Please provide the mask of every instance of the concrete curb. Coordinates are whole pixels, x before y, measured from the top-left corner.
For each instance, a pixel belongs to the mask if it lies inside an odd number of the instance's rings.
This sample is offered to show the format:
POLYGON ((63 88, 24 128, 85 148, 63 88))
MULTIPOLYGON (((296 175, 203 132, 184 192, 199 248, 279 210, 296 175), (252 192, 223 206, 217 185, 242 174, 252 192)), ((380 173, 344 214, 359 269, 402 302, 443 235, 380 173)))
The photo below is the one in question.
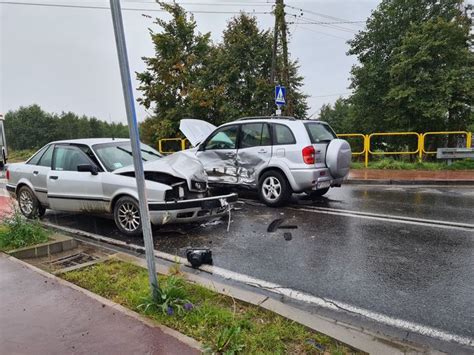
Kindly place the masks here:
POLYGON ((151 328, 156 328, 160 330, 164 333, 171 336, 195 350, 202 352, 202 345, 198 341, 172 329, 157 323, 147 318, 142 316, 135 312, 94 293, 91 292, 76 285, 38 268, 21 260, 8 255, 7 259, 19 264, 43 276, 55 281, 59 284, 66 286, 80 292, 85 295, 127 316, 137 320, 142 323, 151 328))
POLYGON ((32 246, 20 248, 8 251, 7 254, 19 259, 34 258, 47 256, 76 248, 78 242, 73 238, 56 234, 51 236, 49 241, 39 244, 32 246))
MULTIPOLYGON (((256 292, 245 290, 236 286, 232 286, 201 276, 182 271, 186 278, 191 281, 225 295, 266 309, 304 325, 316 331, 329 336, 353 347, 369 353, 380 354, 394 354, 439 353, 431 349, 409 342, 374 333, 366 329, 307 312, 284 303, 284 297, 280 300, 262 295, 256 292)), ((140 246, 127 243, 87 232, 79 231, 66 227, 62 227, 43 222, 44 226, 86 238, 90 240, 115 246, 138 253, 143 254, 144 248, 140 246)), ((170 262, 176 262, 185 266, 189 266, 185 259, 164 253, 155 251, 155 258, 170 262)), ((139 266, 146 267, 145 260, 128 254, 118 253, 118 257, 125 261, 135 263, 139 266)), ((168 274, 168 266, 158 262, 156 266, 159 274, 168 274)), ((212 267, 204 266, 199 269, 207 274, 213 275, 212 267)))
POLYGON ((383 179, 349 179, 344 183, 355 185, 396 185, 427 186, 474 186, 474 180, 411 180, 405 180, 383 179))

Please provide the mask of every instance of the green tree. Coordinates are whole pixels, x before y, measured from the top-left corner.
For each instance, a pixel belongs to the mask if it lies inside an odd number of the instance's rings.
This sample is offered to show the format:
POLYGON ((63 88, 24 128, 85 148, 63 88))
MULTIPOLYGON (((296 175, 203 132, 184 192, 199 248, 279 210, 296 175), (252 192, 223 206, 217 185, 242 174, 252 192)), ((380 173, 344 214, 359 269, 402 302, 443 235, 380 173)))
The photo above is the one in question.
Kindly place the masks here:
MULTIPOLYGON (((161 4, 163 8, 172 15, 169 21, 157 19, 155 23, 163 30, 157 33, 150 31, 155 50, 155 57, 143 58, 147 66, 146 71, 137 74, 143 96, 139 102, 149 109, 153 109, 153 115, 145 120, 141 125, 141 133, 144 141, 155 144, 159 138, 176 136, 180 120, 188 117, 202 119, 217 125, 230 121, 243 116, 268 115, 274 113, 274 84, 269 82, 271 68, 273 36, 269 30, 263 31, 258 29, 256 18, 242 14, 230 20, 223 34, 223 41, 216 46, 209 41, 209 34, 201 34, 196 31, 196 22, 177 4, 161 4)), ((303 79, 298 73, 298 64, 295 60, 290 67, 290 89, 293 94, 296 117, 305 118, 307 109, 306 97, 301 91, 303 79)), ((277 60, 281 63, 281 53, 277 60)))
POLYGON ((196 102, 202 91, 199 84, 210 59, 210 48, 209 34, 201 34, 196 31, 196 23, 193 17, 189 17, 183 8, 176 4, 167 4, 160 2, 162 8, 171 14, 172 18, 169 22, 158 18, 154 22, 162 28, 161 32, 150 31, 155 50, 155 56, 142 58, 147 66, 146 71, 137 74, 137 78, 140 82, 139 90, 143 91, 143 97, 137 100, 148 109, 153 109, 154 116, 146 119, 142 126, 142 133, 145 128, 152 128, 157 131, 153 133, 145 133, 146 141, 155 144, 157 138, 174 136, 178 130, 180 119, 188 117, 199 117, 195 109, 208 104, 204 98, 196 102), (154 142, 147 140, 152 138, 154 142))
POLYGON ((54 118, 52 115, 45 112, 37 105, 32 105, 27 107, 20 107, 20 109, 16 111, 10 111, 5 114, 5 130, 7 143, 9 147, 15 150, 26 149, 34 149, 55 139, 54 130, 54 118))
POLYGON ((435 18, 424 23, 415 31, 409 31, 394 54, 395 63, 390 69, 390 90, 387 95, 387 104, 398 109, 401 116, 408 120, 408 124, 410 128, 417 131, 430 130, 438 131, 447 130, 464 130, 472 120, 472 104, 474 100, 474 55, 470 52, 466 41, 469 31, 469 27, 458 22, 448 21, 442 18, 435 18))
POLYGON ((358 132, 358 127, 354 122, 352 110, 349 100, 342 98, 338 98, 333 105, 329 104, 324 104, 321 108, 319 115, 319 120, 329 123, 334 130, 338 133, 351 133, 358 132))
POLYGON ((86 138, 109 137, 125 138, 128 137, 128 126, 118 123, 114 123, 110 124, 93 117, 79 116, 71 112, 64 112, 59 115, 45 112, 37 104, 26 107, 21 107, 15 111, 9 111, 5 116, 5 131, 8 146, 14 150, 35 149, 40 147, 52 141, 67 139, 86 138))
POLYGON ((469 33, 471 21, 461 0, 383 0, 367 21, 367 29, 361 32, 350 42, 351 48, 348 53, 357 56, 360 64, 352 68, 352 87, 355 91, 350 101, 361 132, 408 130, 425 131, 437 129, 464 129, 472 119, 473 81, 473 54, 470 50, 471 39, 469 33))

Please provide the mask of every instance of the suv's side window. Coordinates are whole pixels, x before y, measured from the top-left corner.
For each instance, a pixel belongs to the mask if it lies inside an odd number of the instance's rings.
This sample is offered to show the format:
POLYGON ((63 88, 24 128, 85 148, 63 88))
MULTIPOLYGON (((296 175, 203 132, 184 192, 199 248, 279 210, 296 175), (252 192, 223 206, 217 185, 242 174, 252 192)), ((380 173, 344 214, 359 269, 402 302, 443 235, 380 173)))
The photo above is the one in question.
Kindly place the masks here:
POLYGON ((64 171, 77 171, 77 166, 83 164, 91 164, 90 160, 79 148, 71 146, 56 146, 54 153, 54 157, 53 170, 64 171))
POLYGON ((47 167, 51 167, 52 159, 53 154, 54 146, 55 145, 51 144, 46 151, 42 156, 40 160, 37 165, 47 167))
POLYGON ((230 126, 226 126, 216 131, 213 135, 207 142, 205 146, 206 151, 207 150, 234 149, 236 149, 236 145, 238 132, 238 125, 234 125, 230 126))
POLYGON ((273 134, 274 139, 273 142, 275 145, 279 145, 296 144, 296 141, 294 136, 289 127, 285 125, 279 124, 274 124, 274 130, 273 128, 274 136, 273 134))
POLYGON ((242 125, 240 139, 240 143, 239 147, 240 149, 258 146, 262 146, 271 145, 271 140, 269 128, 266 123, 250 123, 242 125))

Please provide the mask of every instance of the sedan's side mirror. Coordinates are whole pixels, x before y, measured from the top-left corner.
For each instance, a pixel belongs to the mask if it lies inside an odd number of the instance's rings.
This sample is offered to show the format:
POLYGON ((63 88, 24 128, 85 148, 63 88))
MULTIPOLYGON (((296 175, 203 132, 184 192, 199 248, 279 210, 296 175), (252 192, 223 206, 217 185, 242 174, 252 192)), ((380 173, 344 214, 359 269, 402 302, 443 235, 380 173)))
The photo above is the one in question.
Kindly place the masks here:
POLYGON ((96 166, 88 164, 82 164, 77 166, 77 171, 80 172, 89 172, 93 175, 98 175, 98 169, 96 166))

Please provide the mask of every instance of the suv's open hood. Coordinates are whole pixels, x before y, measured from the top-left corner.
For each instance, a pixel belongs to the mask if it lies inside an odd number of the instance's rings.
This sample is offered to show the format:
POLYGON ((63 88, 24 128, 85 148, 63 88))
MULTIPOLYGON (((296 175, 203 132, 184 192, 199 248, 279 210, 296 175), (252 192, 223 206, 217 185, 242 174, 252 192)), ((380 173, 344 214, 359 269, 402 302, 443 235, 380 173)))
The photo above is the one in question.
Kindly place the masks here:
POLYGON ((192 119, 184 119, 180 121, 180 125, 179 129, 185 136, 189 141, 193 147, 204 141, 217 127, 208 122, 200 120, 192 119))
MULTIPOLYGON (((207 176, 204 170, 203 166, 199 160, 188 155, 180 154, 172 154, 156 160, 144 163, 144 171, 151 171, 164 173, 187 180, 207 181, 207 176)), ((134 171, 134 166, 131 165, 112 171, 116 174, 121 174, 134 171)))

